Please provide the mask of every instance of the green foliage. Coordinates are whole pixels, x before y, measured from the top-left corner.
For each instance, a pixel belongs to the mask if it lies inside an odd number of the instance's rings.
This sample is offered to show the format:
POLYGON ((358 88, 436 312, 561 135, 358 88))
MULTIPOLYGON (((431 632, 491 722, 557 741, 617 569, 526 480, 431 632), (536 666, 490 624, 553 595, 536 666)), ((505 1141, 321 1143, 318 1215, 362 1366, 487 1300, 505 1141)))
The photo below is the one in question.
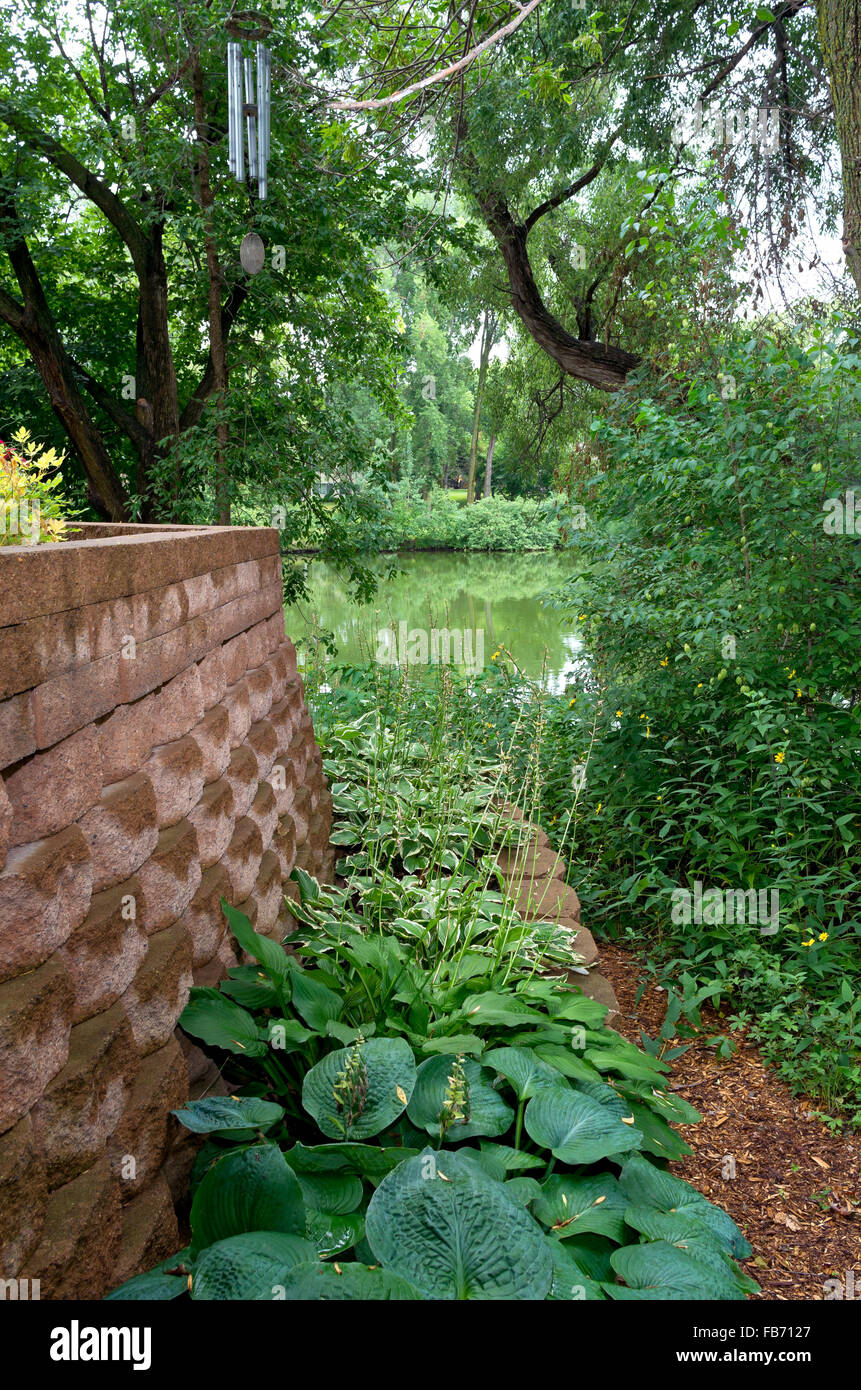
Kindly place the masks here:
POLYGON ((52 448, 46 449, 32 440, 28 431, 23 426, 12 435, 13 448, 0 441, 0 545, 36 544, 63 540, 70 519, 75 515, 61 489, 62 477, 59 470, 63 460, 52 448))

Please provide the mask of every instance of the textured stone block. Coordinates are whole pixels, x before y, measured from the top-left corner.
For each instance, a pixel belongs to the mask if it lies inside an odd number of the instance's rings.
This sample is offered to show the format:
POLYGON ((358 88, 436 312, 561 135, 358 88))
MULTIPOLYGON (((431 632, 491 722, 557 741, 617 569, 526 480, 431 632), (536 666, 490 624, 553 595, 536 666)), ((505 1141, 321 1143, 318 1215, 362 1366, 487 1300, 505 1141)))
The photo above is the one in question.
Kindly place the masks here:
POLYGON ((129 1099, 138 1064, 130 1026, 121 1004, 117 1003, 109 1010, 71 1028, 67 1063, 47 1088, 31 1112, 36 1140, 45 1156, 49 1186, 53 1189, 76 1177, 95 1163, 118 1124, 129 1099))
POLYGON ((228 901, 235 904, 244 900, 250 893, 259 870, 264 847, 260 829, 257 823, 248 817, 244 817, 236 822, 233 835, 222 861, 227 871, 230 882, 230 891, 228 901))
POLYGON ((290 810, 287 814, 292 818, 295 830, 296 846, 301 845, 307 839, 310 817, 310 792, 304 784, 297 788, 290 810))
MULTIPOLYGON (((127 644, 130 636, 139 641, 143 634, 136 625, 132 599, 128 597, 121 597, 101 603, 91 604, 78 611, 87 623, 91 656, 93 660, 120 653, 127 644)), ((48 622, 55 617, 51 614, 48 622)))
POLYGON ((102 787, 102 771, 98 732, 91 724, 43 753, 38 753, 5 773, 5 786, 14 814, 10 844, 20 845, 51 836, 71 825, 97 801, 102 787))
POLYGON ((67 1062, 73 1009, 73 988, 63 964, 55 957, 38 968, 0 986, 0 1135, 29 1111, 44 1089, 67 1062))
POLYGON ((220 943, 215 956, 204 965, 194 969, 194 982, 195 986, 215 987, 239 961, 237 949, 231 934, 226 932, 220 943))
POLYGON ((203 719, 204 707, 202 686, 198 667, 190 666, 165 684, 155 696, 155 727, 160 744, 166 744, 181 738, 203 719))
POLYGON ((47 1198, 47 1186, 44 1162, 35 1141, 31 1119, 27 1116, 0 1138, 0 1278, 13 1278, 38 1242, 44 1221, 47 1198))
POLYGON ((30 755, 37 748, 36 740, 35 721, 29 691, 0 702, 0 770, 30 755))
POLYGON ((556 880, 541 879, 536 881, 526 880, 521 885, 512 884, 512 894, 518 910, 525 919, 557 920, 560 916, 567 915, 579 923, 580 917, 580 902, 574 890, 556 880), (514 888, 519 888, 515 895, 514 888))
POLYGON ((111 710, 124 698, 121 693, 121 666, 133 665, 115 654, 54 677, 36 687, 31 694, 36 742, 40 749, 52 746, 111 710))
POLYGON ((200 616, 164 634, 160 641, 160 652, 162 681, 166 683, 179 673, 202 659, 211 650, 206 619, 200 616))
MULTIPOLYGON (((277 934, 277 926, 283 899, 283 893, 281 885, 281 869, 278 855, 272 850, 267 850, 262 857, 260 869, 249 898, 239 904, 239 908, 249 919, 257 932, 262 935, 271 936, 277 934)), ((254 958, 246 957, 250 963, 254 958)))
POLYGON ((244 678, 239 682, 227 688, 221 706, 227 710, 230 723, 230 741, 233 749, 243 743, 252 723, 251 703, 248 689, 244 678))
POLYGON ((13 812, 11 804, 5 790, 5 786, 2 777, 0 777, 0 872, 5 865, 11 832, 13 812))
POLYGON ((89 627, 85 610, 66 610, 0 628, 0 699, 36 687, 48 678, 89 662, 92 656, 103 654, 91 652, 89 627))
POLYGON ((204 760, 198 743, 190 734, 179 740, 156 747, 142 770, 151 782, 154 794, 156 820, 160 830, 184 819, 199 800, 204 787, 204 760))
POLYGON ((215 956, 227 930, 226 921, 221 904, 223 898, 230 902, 231 896, 230 878, 224 863, 218 862, 205 870, 196 894, 180 919, 188 932, 192 942, 194 968, 202 967, 215 956))
POLYGON ((244 631, 223 644, 221 652, 228 687, 240 681, 245 674, 249 664, 247 657, 247 634, 244 631))
POLYGON ((233 751, 228 765, 223 776, 229 783, 233 792, 234 802, 234 813, 237 819, 246 815, 257 793, 258 782, 257 771, 257 760, 252 750, 244 745, 233 751))
POLYGON ((203 761, 203 773, 204 783, 209 783, 222 777, 229 763, 232 749, 229 714, 224 705, 220 704, 208 710, 201 721, 188 735, 199 747, 203 761))
POLYGON ((106 786, 136 774, 150 755, 158 734, 155 725, 156 697, 150 694, 130 704, 119 705, 98 726, 103 782, 106 786))
POLYGON ((246 632, 246 669, 253 669, 261 666, 266 662, 269 655, 269 621, 268 619, 254 625, 246 632))
POLYGON ((233 789, 224 777, 205 786, 199 803, 189 812, 188 820, 196 830, 200 868, 205 869, 217 862, 226 850, 232 835, 235 822, 233 789))
POLYGON ((219 648, 205 655, 198 665, 205 709, 209 709, 220 702, 228 685, 221 648, 219 648))
POLYGON ((287 696, 273 704, 267 717, 269 722, 275 730, 278 741, 279 752, 286 754, 292 740, 295 730, 295 711, 293 701, 287 696))
POLYGON ((172 1129, 177 1122, 171 1118, 170 1111, 182 1105, 188 1093, 188 1078, 185 1060, 177 1039, 172 1036, 164 1046, 141 1060, 135 1082, 121 1119, 113 1134, 108 1148, 113 1170, 120 1183, 120 1197, 124 1204, 155 1179, 166 1154, 172 1129))
POLYGON ((205 573, 183 580, 183 588, 185 592, 186 612, 189 620, 204 614, 217 605, 217 591, 211 573, 205 573))
POLYGON ((180 917, 199 887, 202 873, 195 826, 186 818, 160 832, 153 854, 140 868, 138 875, 143 891, 145 907, 138 919, 148 935, 162 930, 180 917))
POLYGON ((131 703, 158 689, 163 682, 162 653, 163 637, 156 637, 146 640, 135 637, 133 643, 127 641, 121 651, 119 662, 119 691, 117 703, 131 703))
POLYGON ((149 938, 149 949, 143 964, 123 996, 123 1004, 131 1024, 136 1048, 141 1056, 146 1056, 164 1046, 171 1036, 177 1020, 187 1002, 192 979, 192 942, 186 927, 179 921, 169 928, 149 938))
POLYGON ((278 816, 275 794, 269 782, 264 781, 259 784, 256 795, 248 812, 248 817, 256 822, 260 830, 263 847, 268 847, 272 840, 276 827, 278 816))
POLYGON ((266 778, 279 751, 279 742, 275 728, 268 719, 262 719, 251 725, 246 740, 247 745, 251 748, 257 759, 257 774, 260 779, 266 778))
POLYGON ((309 824, 307 843, 312 852, 320 856, 328 846, 330 825, 326 818, 316 811, 311 817, 309 824))
POLYGON ((279 817, 275 834, 273 838, 272 847, 279 859, 282 881, 287 880, 296 862, 296 854, 297 850, 295 828, 292 818, 288 813, 279 817))
POLYGON ((271 709, 274 684, 273 675, 268 665, 262 665, 246 674, 243 682, 248 692, 249 700, 250 722, 253 723, 265 717, 271 709))
POLYGON ((5 865, 0 875, 0 979, 6 979, 39 965, 63 944, 84 919, 89 907, 93 882, 93 868, 86 839, 79 826, 71 826, 56 835, 29 845, 16 847, 8 852, 5 865))
POLYGON ((139 878, 132 878, 92 896, 87 916, 58 953, 66 968, 75 992, 73 1020, 76 1024, 109 1009, 126 990, 147 952, 147 939, 141 923, 147 910, 139 878))
POLYGON ((296 770, 292 762, 288 759, 281 757, 274 762, 266 779, 274 791, 279 816, 282 816, 292 808, 297 783, 296 770))
POLYGON ((112 1287, 111 1275, 119 1253, 122 1229, 118 1186, 111 1172, 109 1160, 106 1154, 93 1168, 51 1193, 47 1206, 41 1242, 22 1268, 22 1274, 41 1281, 41 1297, 60 1300, 99 1299, 112 1287))
POLYGON ((80 820, 80 826, 87 840, 92 857, 93 891, 97 892, 131 877, 154 850, 158 839, 158 807, 152 779, 142 771, 104 789, 97 804, 80 820))
POLYGON ((143 640, 165 634, 187 623, 189 615, 188 593, 185 582, 179 582, 133 594, 131 601, 133 610, 135 634, 143 640))
POLYGON ((554 878, 564 880, 566 869, 565 861, 550 848, 539 848, 532 840, 525 849, 518 850, 516 846, 505 847, 498 852, 495 861, 500 873, 505 880, 517 883, 522 880, 530 879, 534 880, 554 878))
POLYGON ((116 1287, 139 1273, 143 1273, 181 1248, 181 1242, 169 1187, 163 1175, 159 1175, 148 1188, 132 1199, 122 1210, 120 1253, 110 1275, 110 1287, 116 1287))

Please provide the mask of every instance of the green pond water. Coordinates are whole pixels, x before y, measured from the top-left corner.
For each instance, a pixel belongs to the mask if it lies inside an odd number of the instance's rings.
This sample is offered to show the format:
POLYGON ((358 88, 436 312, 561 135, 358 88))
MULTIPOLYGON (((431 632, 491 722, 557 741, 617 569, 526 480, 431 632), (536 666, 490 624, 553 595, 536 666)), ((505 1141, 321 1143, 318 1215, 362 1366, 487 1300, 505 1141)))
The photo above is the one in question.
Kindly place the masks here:
MULTIPOLYGON (((572 574, 572 559, 553 553, 521 554, 472 554, 444 552, 405 552, 396 557, 400 572, 393 578, 383 578, 371 604, 360 606, 350 598, 346 585, 331 566, 311 558, 306 563, 311 601, 286 610, 287 630, 295 641, 313 631, 315 621, 336 636, 339 658, 351 662, 406 657, 411 665, 419 665, 432 653, 432 630, 446 629, 461 636, 461 662, 457 662, 457 638, 452 638, 448 656, 452 664, 474 669, 488 664, 500 644, 510 650, 526 675, 559 691, 583 659, 583 648, 572 617, 542 605, 541 598, 572 574), (387 628, 392 635, 379 635, 387 628)), ((378 557, 373 566, 383 576, 391 557, 378 557)), ((445 637, 439 637, 437 651, 445 658, 445 637)))

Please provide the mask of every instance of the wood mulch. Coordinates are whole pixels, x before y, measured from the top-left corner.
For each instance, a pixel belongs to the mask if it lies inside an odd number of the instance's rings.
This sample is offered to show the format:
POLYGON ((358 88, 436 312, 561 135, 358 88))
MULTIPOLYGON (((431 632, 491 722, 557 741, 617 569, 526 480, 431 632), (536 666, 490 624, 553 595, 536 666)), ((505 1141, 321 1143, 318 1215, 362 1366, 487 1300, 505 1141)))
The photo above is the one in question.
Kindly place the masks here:
MULTIPOLYGON (((668 1084, 703 1114, 702 1122, 678 1129, 695 1153, 669 1167, 733 1217, 754 1248, 745 1268, 763 1288, 759 1300, 821 1300, 838 1296, 825 1280, 841 1279, 843 1296, 861 1298, 861 1136, 835 1134, 810 1114, 812 1103, 794 1095, 741 1034, 733 1034, 738 1049, 727 1060, 718 1059, 714 1048, 697 1039, 671 1066, 668 1084), (735 1178, 722 1176, 733 1167, 724 1160, 735 1159, 735 1178)), ((654 1039, 658 1034, 666 1012, 666 994, 650 981, 638 1004, 635 1000, 642 973, 635 954, 602 941, 600 969, 614 987, 622 1016, 617 1031, 638 1044, 641 1030, 654 1039)), ((720 1018, 703 1010, 703 1021, 711 1035, 728 1031, 720 1018)))

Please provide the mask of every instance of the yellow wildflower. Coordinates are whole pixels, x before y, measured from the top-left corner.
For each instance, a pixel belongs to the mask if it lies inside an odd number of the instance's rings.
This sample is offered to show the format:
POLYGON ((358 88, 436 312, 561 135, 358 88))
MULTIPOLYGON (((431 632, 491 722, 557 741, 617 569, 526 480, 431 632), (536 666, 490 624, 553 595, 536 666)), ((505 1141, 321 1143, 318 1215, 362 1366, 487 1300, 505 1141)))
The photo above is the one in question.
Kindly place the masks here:
POLYGON ((596 808, 596 813, 600 813, 602 809, 602 804, 603 803, 599 802, 596 808))
POLYGON ((660 661, 660 666, 665 667, 668 665, 668 658, 665 658, 660 661))
POLYGON ((820 932, 818 939, 821 941, 827 941, 828 937, 828 932, 820 932))
POLYGON ((781 751, 774 755, 774 759, 777 764, 782 764, 785 758, 785 752, 781 751))
POLYGON ((621 709, 616 711, 616 717, 620 719, 623 715, 623 713, 621 709))
POLYGON ((809 939, 811 940, 806 941, 802 941, 800 944, 804 947, 811 947, 814 943, 813 938, 809 939))

